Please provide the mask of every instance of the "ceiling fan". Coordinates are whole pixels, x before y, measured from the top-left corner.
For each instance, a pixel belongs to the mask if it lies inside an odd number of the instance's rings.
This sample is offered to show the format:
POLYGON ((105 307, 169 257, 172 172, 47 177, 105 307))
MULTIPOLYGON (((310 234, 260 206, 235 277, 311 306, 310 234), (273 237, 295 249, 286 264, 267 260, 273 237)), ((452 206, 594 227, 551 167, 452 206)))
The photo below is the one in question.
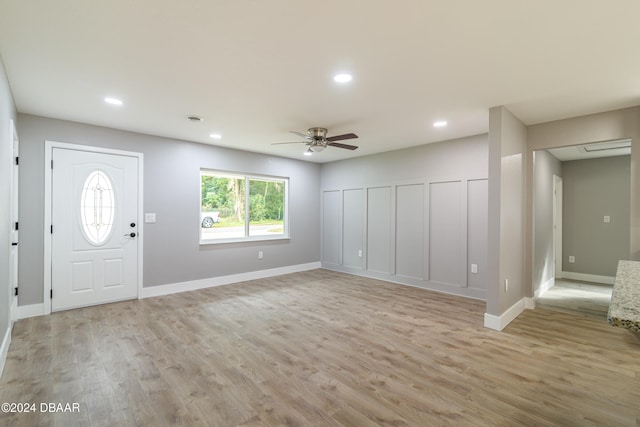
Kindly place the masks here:
POLYGON ((307 145, 307 150, 305 154, 310 154, 314 152, 319 152, 323 150, 328 146, 346 149, 350 150, 354 150, 358 148, 357 146, 335 142, 338 141, 359 138, 355 133, 350 133, 328 137, 326 136, 327 132, 327 128, 317 127, 308 128, 307 134, 295 131, 289 131, 307 140, 305 141, 274 143, 272 145, 303 143, 307 145))

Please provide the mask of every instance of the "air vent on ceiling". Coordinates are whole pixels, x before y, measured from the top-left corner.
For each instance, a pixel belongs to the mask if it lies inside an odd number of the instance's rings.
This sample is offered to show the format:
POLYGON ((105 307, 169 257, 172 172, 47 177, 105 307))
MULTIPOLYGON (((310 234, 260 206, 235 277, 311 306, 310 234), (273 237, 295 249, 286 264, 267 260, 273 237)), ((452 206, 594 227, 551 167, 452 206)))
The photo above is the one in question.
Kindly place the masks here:
POLYGON ((201 116, 193 115, 189 115, 185 117, 191 122, 203 122, 204 120, 201 116))

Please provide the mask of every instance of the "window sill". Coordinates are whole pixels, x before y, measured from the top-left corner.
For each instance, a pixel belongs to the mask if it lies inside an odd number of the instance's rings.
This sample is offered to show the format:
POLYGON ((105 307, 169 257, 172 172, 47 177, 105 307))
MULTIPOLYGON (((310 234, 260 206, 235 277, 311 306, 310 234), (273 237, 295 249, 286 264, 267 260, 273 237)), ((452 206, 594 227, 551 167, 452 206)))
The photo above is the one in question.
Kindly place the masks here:
POLYGON ((218 239, 214 239, 200 240, 199 243, 201 245, 216 245, 234 243, 250 243, 270 241, 290 240, 290 236, 280 235, 276 236, 260 236, 245 238, 247 237, 240 238, 218 239))

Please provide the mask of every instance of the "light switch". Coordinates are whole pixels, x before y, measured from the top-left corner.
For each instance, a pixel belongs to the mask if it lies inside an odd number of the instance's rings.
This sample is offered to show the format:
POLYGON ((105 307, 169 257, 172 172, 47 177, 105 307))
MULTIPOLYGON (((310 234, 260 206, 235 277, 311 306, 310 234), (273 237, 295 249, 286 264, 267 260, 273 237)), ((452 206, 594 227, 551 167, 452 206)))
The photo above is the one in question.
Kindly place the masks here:
POLYGON ((145 223, 155 223, 156 221, 156 214, 154 213, 145 213, 145 223))
POLYGON ((610 223, 610 216, 606 215, 604 217, 604 223, 610 223))
POLYGON ((471 264, 471 273, 478 273, 478 265, 476 264, 471 264))

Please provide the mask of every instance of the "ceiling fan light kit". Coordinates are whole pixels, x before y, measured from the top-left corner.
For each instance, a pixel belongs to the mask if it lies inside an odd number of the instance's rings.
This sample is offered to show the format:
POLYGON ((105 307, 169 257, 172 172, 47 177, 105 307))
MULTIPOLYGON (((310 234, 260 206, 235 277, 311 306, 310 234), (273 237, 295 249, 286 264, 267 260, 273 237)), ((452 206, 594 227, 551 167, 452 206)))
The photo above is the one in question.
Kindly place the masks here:
POLYGON ((295 131, 289 131, 292 133, 302 137, 307 140, 305 141, 274 143, 272 145, 303 143, 308 147, 304 154, 309 155, 314 152, 322 152, 327 146, 353 150, 359 148, 354 145, 339 143, 337 141, 359 138, 355 133, 350 133, 328 137, 326 136, 328 131, 326 128, 318 127, 313 127, 308 129, 306 134, 295 131))

